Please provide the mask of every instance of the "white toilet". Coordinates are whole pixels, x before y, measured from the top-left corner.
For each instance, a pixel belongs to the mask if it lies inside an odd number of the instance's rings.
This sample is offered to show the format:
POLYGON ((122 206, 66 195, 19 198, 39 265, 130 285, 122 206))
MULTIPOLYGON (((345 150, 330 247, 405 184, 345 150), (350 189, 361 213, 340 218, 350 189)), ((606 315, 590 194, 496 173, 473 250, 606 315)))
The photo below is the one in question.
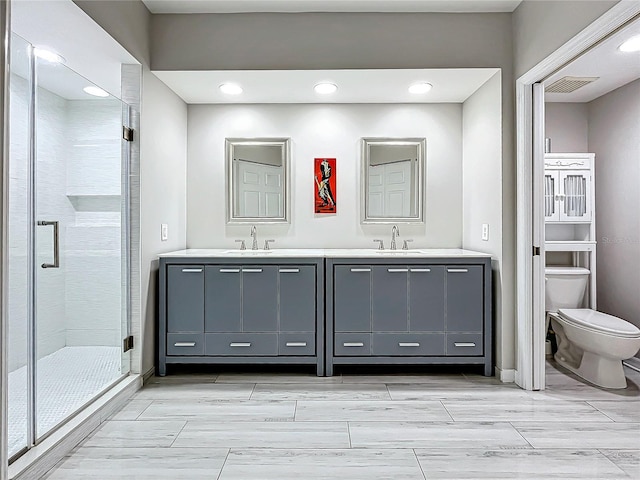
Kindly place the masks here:
POLYGON ((581 308, 590 272, 584 267, 559 267, 547 266, 545 270, 545 299, 547 318, 551 320, 558 344, 558 350, 554 356, 558 363, 593 384, 607 388, 625 388, 627 384, 622 365, 622 361, 635 355, 640 349, 640 329, 623 319, 589 309, 581 308))

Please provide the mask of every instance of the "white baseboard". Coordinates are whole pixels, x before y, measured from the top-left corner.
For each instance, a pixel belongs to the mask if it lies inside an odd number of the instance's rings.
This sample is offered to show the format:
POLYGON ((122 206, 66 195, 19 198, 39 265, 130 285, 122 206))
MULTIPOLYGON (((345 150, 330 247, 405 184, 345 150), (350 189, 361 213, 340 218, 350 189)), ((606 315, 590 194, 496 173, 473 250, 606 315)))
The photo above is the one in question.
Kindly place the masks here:
POLYGON ((142 378, 138 375, 132 375, 124 379, 78 414, 58 430, 48 437, 44 441, 27 452, 9 466, 9 480, 23 480, 40 479, 75 447, 114 413, 122 407, 134 393, 142 387, 142 378))
POLYGON ((495 369, 496 376, 501 382, 506 383, 514 383, 515 381, 515 369, 500 369, 500 368, 496 366, 495 369))

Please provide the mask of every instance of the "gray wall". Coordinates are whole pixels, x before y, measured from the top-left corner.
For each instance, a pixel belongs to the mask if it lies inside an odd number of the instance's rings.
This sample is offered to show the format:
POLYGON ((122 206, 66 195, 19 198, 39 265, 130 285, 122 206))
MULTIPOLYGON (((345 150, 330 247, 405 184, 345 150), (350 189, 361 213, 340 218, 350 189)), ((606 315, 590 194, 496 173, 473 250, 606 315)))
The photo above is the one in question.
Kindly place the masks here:
POLYGON ((516 79, 535 66, 608 10, 620 1, 616 0, 548 0, 524 0, 513 13, 514 74, 516 79))
POLYGON ((598 300, 598 309, 605 312, 625 319, 640 326, 640 219, 640 79, 588 103, 589 123, 589 151, 594 152, 596 160, 596 234, 598 242, 597 270, 598 300))
POLYGON ((140 203, 141 219, 142 318, 141 339, 143 352, 141 373, 145 373, 154 366, 155 337, 157 260, 157 254, 184 248, 186 244, 186 165, 187 143, 187 105, 151 72, 145 71, 143 75, 143 87, 141 117, 140 203), (161 242, 160 231, 161 223, 167 223, 169 228, 169 241, 161 242))
POLYGON ((463 229, 462 243, 463 248, 491 253, 493 257, 494 280, 494 313, 496 329, 496 357, 504 358, 504 353, 513 350, 514 326, 502 313, 504 288, 501 275, 503 260, 503 236, 502 215, 503 205, 501 192, 502 178, 502 147, 501 136, 503 119, 500 107, 501 89, 500 75, 496 74, 463 103, 463 159, 462 163, 463 229), (489 224, 489 241, 483 241, 481 237, 483 223, 489 224))
POLYGON ((582 153, 589 152, 588 147, 588 113, 587 104, 583 103, 545 103, 545 137, 551 138, 551 152, 558 153, 566 152, 577 153, 582 153))

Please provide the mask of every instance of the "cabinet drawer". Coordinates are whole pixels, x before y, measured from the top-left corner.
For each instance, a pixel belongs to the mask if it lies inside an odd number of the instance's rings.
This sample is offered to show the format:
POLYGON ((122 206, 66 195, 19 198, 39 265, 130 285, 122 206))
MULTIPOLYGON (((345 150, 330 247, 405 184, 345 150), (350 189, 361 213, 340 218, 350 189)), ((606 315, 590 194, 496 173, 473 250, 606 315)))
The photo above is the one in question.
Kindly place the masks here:
POLYGON ((403 333, 381 333, 379 334, 373 334, 372 345, 372 354, 378 356, 440 356, 445 354, 445 333, 427 333, 423 334, 403 333))
POLYGON ((315 355, 315 332, 302 332, 298 333, 279 333, 279 355, 290 356, 311 356, 315 355))
POLYGON ((483 354, 483 333, 464 333, 446 334, 446 335, 446 355, 451 356, 477 356, 483 354))
POLYGON ((226 333, 224 334, 205 334, 205 349, 206 355, 213 356, 217 355, 234 356, 275 356, 278 352, 278 335, 270 333, 226 333))
POLYGON ((176 333, 169 333, 167 336, 167 355, 184 356, 198 356, 204 354, 204 334, 176 333))
POLYGON ((336 333, 335 336, 334 352, 336 356, 367 356, 371 355, 371 334, 359 333, 336 333))

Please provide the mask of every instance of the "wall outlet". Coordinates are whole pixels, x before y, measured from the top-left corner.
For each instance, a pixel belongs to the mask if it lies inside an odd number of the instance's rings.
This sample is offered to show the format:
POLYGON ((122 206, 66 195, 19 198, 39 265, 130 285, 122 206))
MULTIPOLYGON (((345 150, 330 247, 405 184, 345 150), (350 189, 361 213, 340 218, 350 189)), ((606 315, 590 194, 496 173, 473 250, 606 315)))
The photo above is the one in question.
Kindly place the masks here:
POLYGON ((488 241, 489 239, 489 224, 485 224, 487 223, 483 224, 482 225, 482 233, 481 237, 483 241, 488 241))
POLYGON ((168 224, 161 224, 161 241, 167 241, 168 239, 168 224))

